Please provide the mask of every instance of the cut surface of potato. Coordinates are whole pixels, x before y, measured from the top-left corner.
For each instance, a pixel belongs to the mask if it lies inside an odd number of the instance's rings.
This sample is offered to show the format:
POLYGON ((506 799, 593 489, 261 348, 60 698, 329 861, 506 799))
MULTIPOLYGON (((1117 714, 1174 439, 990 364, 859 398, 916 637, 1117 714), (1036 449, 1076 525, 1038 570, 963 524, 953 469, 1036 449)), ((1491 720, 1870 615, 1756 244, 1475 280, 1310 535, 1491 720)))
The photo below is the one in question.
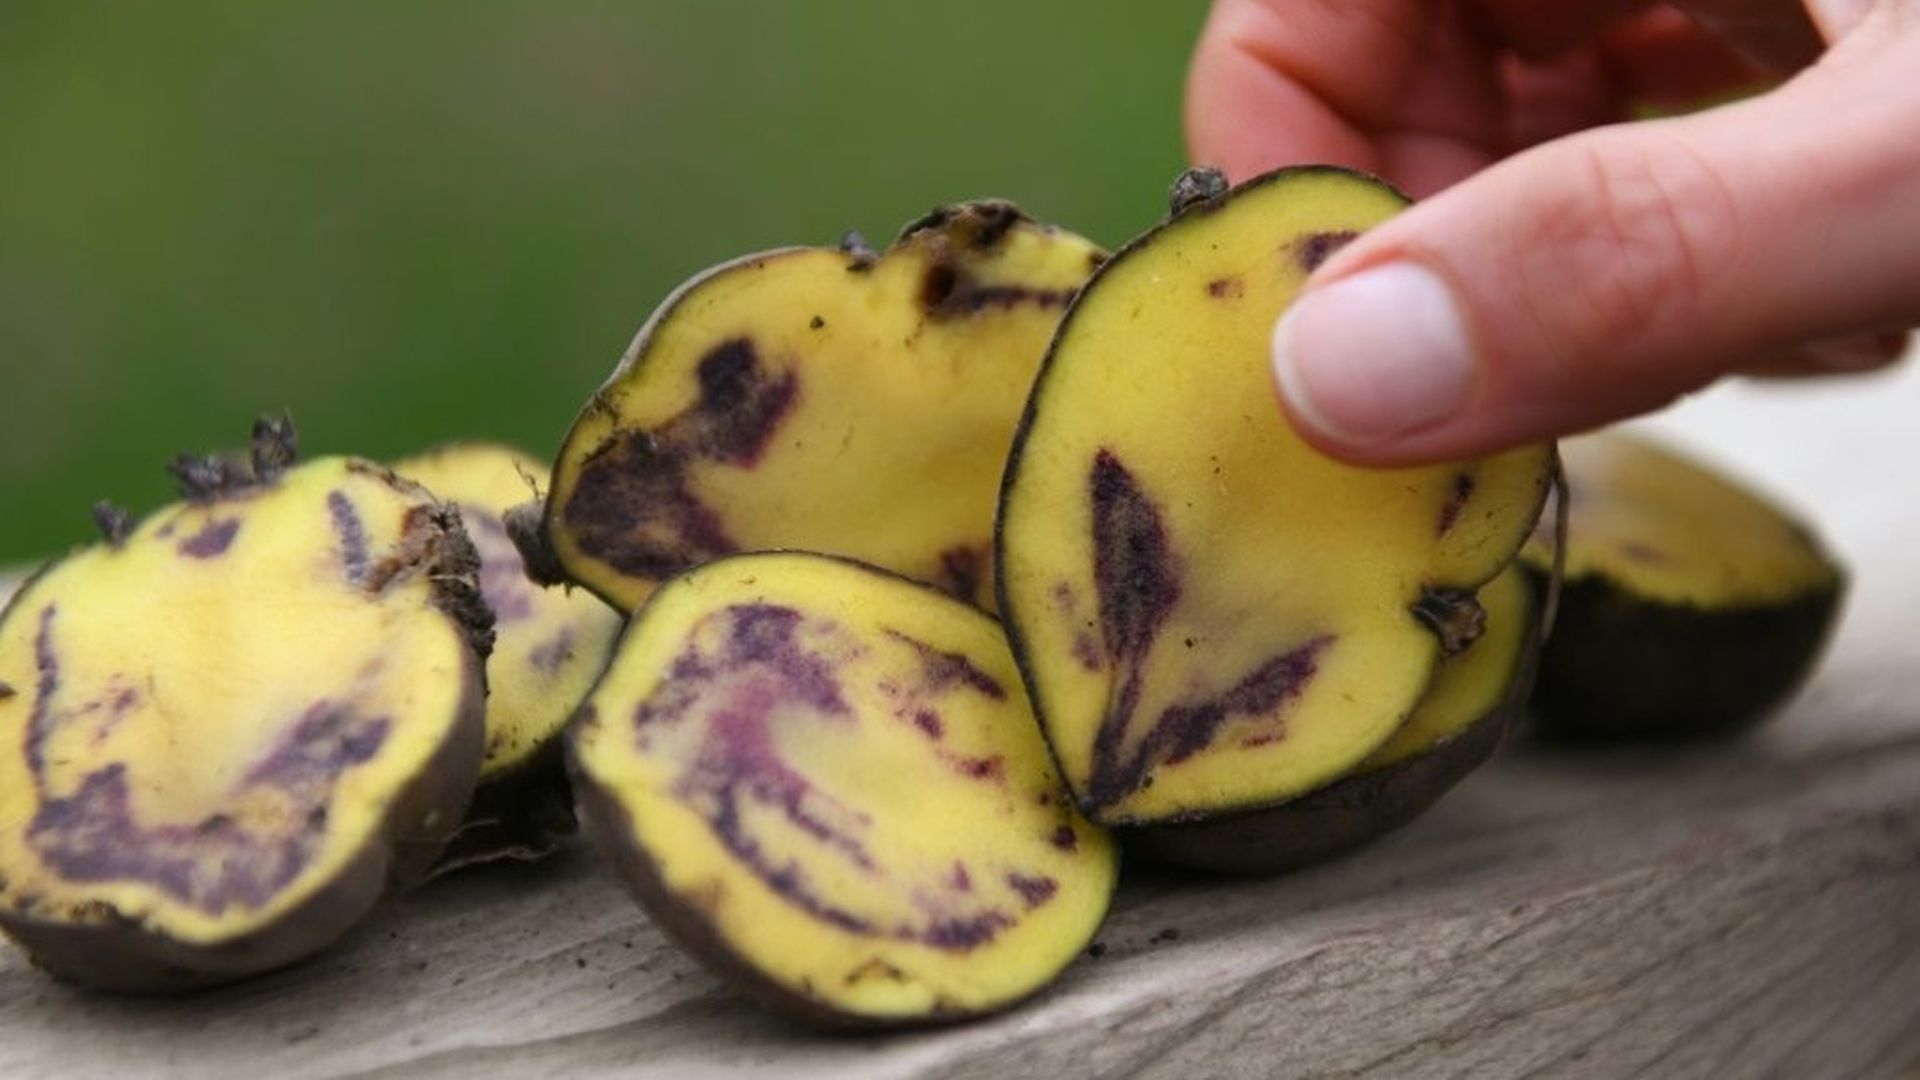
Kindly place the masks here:
POLYGON ((1163 863, 1212 872, 1240 874, 1270 874, 1299 869, 1372 841, 1412 821, 1491 756, 1526 704, 1540 647, 1538 607, 1526 573, 1514 565, 1483 587, 1479 594, 1486 613, 1486 632, 1462 653, 1443 659, 1430 689, 1405 725, 1347 776, 1290 801, 1266 808, 1190 822, 1127 830, 1129 850, 1163 863))
POLYGON ((480 762, 487 614, 477 595, 477 560, 455 512, 371 462, 331 457, 289 469, 291 432, 284 455, 257 453, 252 468, 218 457, 178 462, 187 498, 132 527, 108 513, 109 539, 53 563, 19 592, 0 621, 0 729, 12 751, 0 755, 0 921, 46 968, 76 980, 120 989, 158 989, 221 981, 281 965, 322 948, 360 918, 392 884, 414 878, 431 862, 465 810, 480 762))
POLYGON ((1468 646, 1481 628, 1473 591, 1510 561, 1537 518, 1551 479, 1552 447, 1532 447, 1459 464, 1387 471, 1350 467, 1323 456, 1296 435, 1275 403, 1268 356, 1273 324, 1311 272, 1333 249, 1397 211, 1405 201, 1382 183, 1341 169, 1286 169, 1191 201, 1109 261, 1079 295, 1053 343, 1019 434, 1004 486, 998 537, 1002 609, 1048 739, 1085 813, 1113 826, 1186 820, 1283 802, 1349 773, 1397 732, 1425 693, 1441 655, 1468 646))
MULTIPOLYGON (((1838 616, 1845 583, 1841 567, 1808 527, 1757 492, 1678 453, 1635 437, 1609 431, 1563 443, 1571 498, 1560 618, 1543 656, 1533 709, 1541 732, 1573 738, 1682 738, 1737 729, 1760 719, 1791 695, 1811 672, 1838 616)), ((1547 574, 1553 551, 1549 538, 1536 536, 1523 555, 1538 576, 1547 574)))
MULTIPOLYGON (((1607 578, 1650 601, 1708 609, 1778 605, 1835 588, 1841 573, 1815 536, 1781 507, 1729 476, 1643 438, 1612 432, 1571 439, 1560 445, 1571 492, 1564 574, 1568 584, 1592 577, 1607 578)), ((1544 529, 1525 547, 1527 562, 1544 570, 1550 563, 1552 548, 1544 529)))
POLYGON ((1484 633, 1461 654, 1442 659, 1434 680, 1406 723, 1356 769, 1356 774, 1363 774, 1427 754, 1502 708, 1510 700, 1516 681, 1529 677, 1532 660, 1527 651, 1540 647, 1534 638, 1535 600, 1524 571, 1515 565, 1481 588, 1477 596, 1487 614, 1484 633))
POLYGON ((503 522, 508 511, 528 500, 530 479, 544 474, 545 466, 519 450, 492 444, 460 442, 396 462, 394 469, 457 507, 480 557, 480 586, 495 617, 496 639, 487 667, 486 750, 474 806, 446 858, 447 867, 499 857, 534 858, 550 853, 558 837, 572 830, 571 808, 558 741, 570 717, 606 664, 621 625, 619 614, 585 590, 545 588, 532 582, 503 522))
POLYGON ((1085 947, 1106 912, 1117 869, 1111 841, 1074 811, 1033 721, 1000 628, 977 609, 891 574, 824 556, 773 553, 728 557, 670 581, 637 615, 569 739, 586 824, 657 920, 698 955, 767 1004, 815 1023, 846 1027, 924 1024, 1002 1009, 1045 985, 1085 947))
POLYGON ((729 552, 774 548, 817 550, 855 557, 939 586, 978 605, 991 603, 991 535, 997 486, 1015 423, 1046 345, 1068 300, 1102 257, 1097 248, 1077 236, 1033 223, 1008 203, 982 202, 947 207, 910 226, 887 252, 877 256, 858 245, 779 250, 722 265, 689 281, 661 306, 574 425, 558 458, 541 533, 562 573, 629 611, 664 577, 729 552))

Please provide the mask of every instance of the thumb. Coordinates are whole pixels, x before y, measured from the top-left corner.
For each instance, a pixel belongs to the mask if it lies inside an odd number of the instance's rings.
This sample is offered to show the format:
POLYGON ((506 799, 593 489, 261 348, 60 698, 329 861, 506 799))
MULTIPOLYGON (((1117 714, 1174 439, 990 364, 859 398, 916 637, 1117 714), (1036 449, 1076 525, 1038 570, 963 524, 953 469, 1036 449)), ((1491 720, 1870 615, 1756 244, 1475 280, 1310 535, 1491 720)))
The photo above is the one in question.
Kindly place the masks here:
POLYGON ((1821 65, 1767 96, 1693 116, 1600 129, 1539 147, 1467 180, 1372 231, 1327 262, 1274 330, 1274 365, 1282 401, 1305 436, 1330 453, 1361 463, 1393 465, 1469 456, 1582 430, 1660 406, 1725 374, 1825 337, 1920 324, 1920 140, 1909 137, 1920 125, 1920 34, 1840 48, 1821 65))

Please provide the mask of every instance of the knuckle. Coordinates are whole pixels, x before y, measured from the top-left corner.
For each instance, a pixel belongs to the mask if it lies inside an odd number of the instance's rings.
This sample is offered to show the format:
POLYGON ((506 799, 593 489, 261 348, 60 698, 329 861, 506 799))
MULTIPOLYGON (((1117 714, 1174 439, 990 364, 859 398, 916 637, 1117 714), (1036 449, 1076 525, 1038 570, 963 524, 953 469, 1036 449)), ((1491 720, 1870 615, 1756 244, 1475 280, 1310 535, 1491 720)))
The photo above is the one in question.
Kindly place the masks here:
POLYGON ((1740 232, 1738 204, 1716 168, 1678 140, 1652 142, 1642 133, 1634 139, 1591 139, 1579 144, 1576 177, 1555 187, 1558 204, 1544 207, 1545 236, 1533 260, 1542 279, 1527 283, 1551 310, 1542 319, 1557 328, 1557 350, 1580 365, 1630 363, 1641 344, 1664 339, 1705 315, 1715 271, 1734 258, 1740 232))

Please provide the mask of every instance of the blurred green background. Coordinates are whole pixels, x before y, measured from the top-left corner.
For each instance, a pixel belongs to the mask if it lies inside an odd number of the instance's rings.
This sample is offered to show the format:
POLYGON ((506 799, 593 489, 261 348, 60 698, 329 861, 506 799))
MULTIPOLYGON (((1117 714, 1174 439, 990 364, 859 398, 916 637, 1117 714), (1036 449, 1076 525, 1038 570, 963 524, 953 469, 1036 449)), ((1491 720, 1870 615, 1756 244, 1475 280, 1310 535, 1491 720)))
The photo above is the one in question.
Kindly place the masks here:
POLYGON ((1201 0, 979 0, 959 6, 896 0, 662 0, 446 3, 3 0, 0 12, 0 457, 0 562, 29 558, 88 538, 87 506, 101 496, 147 510, 170 494, 160 464, 176 450, 238 444, 256 412, 290 406, 309 450, 387 457, 460 435, 509 439, 545 456, 660 297, 689 274, 736 253, 792 243, 830 243, 850 225, 883 242, 901 222, 944 200, 997 194, 1112 245, 1152 222, 1182 158, 1178 119, 1182 69, 1206 6, 1201 0))

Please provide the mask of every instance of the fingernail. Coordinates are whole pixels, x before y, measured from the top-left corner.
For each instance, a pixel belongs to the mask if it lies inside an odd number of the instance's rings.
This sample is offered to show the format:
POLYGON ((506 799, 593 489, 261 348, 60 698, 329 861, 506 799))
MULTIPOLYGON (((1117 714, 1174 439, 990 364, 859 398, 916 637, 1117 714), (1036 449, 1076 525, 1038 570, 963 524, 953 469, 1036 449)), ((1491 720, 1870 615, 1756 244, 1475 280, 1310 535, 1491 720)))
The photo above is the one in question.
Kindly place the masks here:
POLYGON ((1431 426, 1463 408, 1474 385, 1475 367, 1459 307, 1439 277, 1416 263, 1388 263, 1307 292, 1276 323, 1272 342, 1272 360, 1279 390, 1296 416, 1335 441, 1354 446, 1377 445, 1431 426))

